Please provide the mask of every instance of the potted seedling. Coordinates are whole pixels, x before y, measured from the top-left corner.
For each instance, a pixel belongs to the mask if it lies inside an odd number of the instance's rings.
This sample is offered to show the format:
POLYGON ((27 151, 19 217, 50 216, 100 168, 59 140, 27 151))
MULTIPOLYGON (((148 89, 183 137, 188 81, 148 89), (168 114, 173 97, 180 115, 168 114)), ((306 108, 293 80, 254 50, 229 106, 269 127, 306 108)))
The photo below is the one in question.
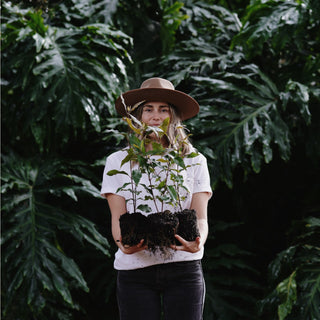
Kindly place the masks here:
MULTIPOLYGON (((164 121, 160 127, 151 127, 141 122, 131 115, 124 119, 130 128, 130 132, 125 134, 129 146, 125 149, 127 153, 121 164, 129 163, 130 167, 130 172, 118 170, 111 170, 106 174, 111 175, 124 174, 130 177, 129 182, 127 182, 116 191, 129 191, 131 195, 130 199, 133 204, 133 212, 123 214, 120 218, 120 225, 123 244, 131 246, 137 244, 141 239, 145 239, 145 242, 151 252, 155 252, 159 248, 165 255, 169 252, 168 248, 172 244, 176 243, 174 235, 177 233, 187 240, 192 242, 199 234, 197 223, 196 214, 194 210, 182 210, 181 202, 185 197, 181 191, 189 192, 184 185, 182 172, 187 169, 179 146, 174 148, 170 146, 166 148, 162 145, 160 141, 167 133, 169 122, 169 117, 164 121), (152 200, 157 211, 151 213, 151 208, 145 204, 136 205, 139 199, 143 202, 152 200), (175 213, 164 209, 164 204, 169 204, 171 208, 175 208, 175 213), (146 175, 148 183, 141 183, 142 175, 146 175), (158 139, 150 139, 150 134, 155 135, 158 139), (153 148, 146 148, 151 144, 153 148), (151 214, 146 216, 142 212, 151 214)), ((194 152, 185 157, 194 157, 198 154, 194 152)), ((181 141, 180 144, 185 143, 185 141, 181 141)))

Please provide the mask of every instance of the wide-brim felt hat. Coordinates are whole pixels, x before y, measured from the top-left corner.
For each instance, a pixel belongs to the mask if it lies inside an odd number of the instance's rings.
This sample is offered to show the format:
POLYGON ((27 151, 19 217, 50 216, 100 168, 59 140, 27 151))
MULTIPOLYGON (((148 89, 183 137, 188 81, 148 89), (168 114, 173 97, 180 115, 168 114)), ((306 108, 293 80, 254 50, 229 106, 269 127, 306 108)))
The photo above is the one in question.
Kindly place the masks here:
POLYGON ((124 93, 116 100, 115 105, 117 112, 122 116, 127 116, 138 106, 145 102, 165 102, 174 106, 182 121, 194 117, 199 111, 199 105, 196 100, 184 92, 176 90, 171 82, 162 78, 149 78, 142 83, 139 89, 134 89, 124 93))

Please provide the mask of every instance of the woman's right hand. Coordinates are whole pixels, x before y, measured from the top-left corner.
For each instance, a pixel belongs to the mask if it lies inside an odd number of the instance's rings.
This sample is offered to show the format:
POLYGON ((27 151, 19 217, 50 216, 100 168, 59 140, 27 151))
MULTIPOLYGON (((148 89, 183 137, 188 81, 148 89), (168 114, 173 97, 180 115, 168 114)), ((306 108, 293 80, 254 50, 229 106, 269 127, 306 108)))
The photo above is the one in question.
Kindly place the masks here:
POLYGON ((131 254, 147 249, 147 245, 144 245, 144 239, 141 240, 138 244, 133 246, 125 245, 122 244, 122 239, 118 240, 120 241, 117 241, 118 246, 121 250, 123 252, 126 254, 131 254))

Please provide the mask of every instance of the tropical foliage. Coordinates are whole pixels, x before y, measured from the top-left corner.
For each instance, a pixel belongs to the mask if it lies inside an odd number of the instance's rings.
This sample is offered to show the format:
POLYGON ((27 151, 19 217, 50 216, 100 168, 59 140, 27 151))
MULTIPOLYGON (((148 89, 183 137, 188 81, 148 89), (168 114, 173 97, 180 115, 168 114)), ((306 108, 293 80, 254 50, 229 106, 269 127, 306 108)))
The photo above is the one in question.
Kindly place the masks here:
POLYGON ((61 243, 60 232, 68 233, 81 243, 85 241, 109 257, 109 244, 106 238, 99 234, 93 223, 83 217, 67 211, 62 206, 56 205, 61 201, 67 204, 67 200, 62 195, 66 195, 77 201, 77 192, 88 193, 95 197, 99 195, 98 191, 89 181, 70 173, 68 166, 54 159, 39 161, 39 159, 22 160, 15 156, 3 156, 2 190, 6 194, 3 198, 4 204, 3 209, 6 213, 3 218, 5 219, 2 243, 5 248, 3 258, 7 267, 3 269, 10 278, 5 278, 4 283, 7 287, 4 314, 19 316, 29 313, 27 305, 35 318, 49 317, 55 314, 58 306, 57 317, 63 316, 69 307, 77 309, 80 307, 73 301, 71 290, 77 288, 88 291, 88 286, 82 274, 74 260, 65 254, 65 244, 61 243), (17 304, 16 300, 24 296, 24 305, 17 304))
POLYGON ((117 319, 114 294, 115 275, 112 266, 113 246, 106 203, 98 196, 104 158, 123 143, 123 126, 113 107, 115 99, 125 89, 138 87, 147 76, 162 76, 171 80, 178 89, 189 93, 200 102, 201 114, 187 122, 195 146, 207 156, 215 194, 209 208, 210 234, 203 263, 207 281, 206 319, 316 319, 320 317, 319 240, 319 131, 320 7, 318 0, 227 0, 192 1, 108 0, 34 1, 2 2, 2 197, 2 315, 4 319, 99 319, 103 309, 110 319, 117 319))
MULTIPOLYGON (((320 223, 319 218, 312 217, 296 223, 295 229, 299 229, 298 234, 293 237, 293 242, 291 246, 278 254, 276 258, 270 265, 269 270, 271 292, 261 303, 261 313, 265 312, 270 315, 270 311, 277 305, 277 312, 279 319, 284 319, 290 314, 292 319, 316 319, 320 317, 320 311, 319 307, 320 301, 320 269, 319 265, 320 259, 320 250, 318 240, 320 223), (277 300, 277 304, 273 303, 277 300)), ((293 233, 298 231, 292 230, 293 233)))

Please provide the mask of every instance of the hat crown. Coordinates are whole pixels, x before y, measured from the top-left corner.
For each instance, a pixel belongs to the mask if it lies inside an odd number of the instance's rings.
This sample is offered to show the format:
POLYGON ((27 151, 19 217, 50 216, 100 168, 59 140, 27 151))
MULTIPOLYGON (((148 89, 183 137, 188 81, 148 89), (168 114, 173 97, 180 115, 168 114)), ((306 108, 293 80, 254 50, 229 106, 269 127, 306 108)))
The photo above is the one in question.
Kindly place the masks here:
POLYGON ((143 89, 149 88, 166 89, 175 90, 175 88, 173 84, 169 81, 165 79, 161 78, 149 78, 142 83, 140 88, 143 89))
POLYGON ((131 90, 124 93, 117 99, 115 104, 117 112, 122 116, 126 116, 135 109, 135 106, 143 101, 156 101, 165 102, 175 107, 176 110, 181 120, 185 120, 194 117, 199 111, 199 104, 189 95, 183 92, 176 90, 173 84, 168 80, 157 77, 146 79, 141 85, 140 88, 131 90))

